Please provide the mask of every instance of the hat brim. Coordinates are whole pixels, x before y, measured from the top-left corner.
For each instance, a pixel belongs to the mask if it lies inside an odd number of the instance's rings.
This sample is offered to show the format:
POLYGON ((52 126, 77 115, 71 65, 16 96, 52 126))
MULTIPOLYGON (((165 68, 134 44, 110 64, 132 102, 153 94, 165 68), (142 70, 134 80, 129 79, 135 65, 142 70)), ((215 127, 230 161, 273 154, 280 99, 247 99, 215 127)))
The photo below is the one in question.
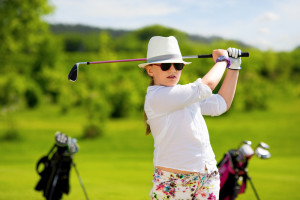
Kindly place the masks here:
POLYGON ((154 62, 147 63, 143 63, 138 65, 140 69, 141 68, 144 68, 148 65, 160 63, 184 63, 186 65, 190 64, 193 62, 189 62, 174 60, 163 60, 154 62))

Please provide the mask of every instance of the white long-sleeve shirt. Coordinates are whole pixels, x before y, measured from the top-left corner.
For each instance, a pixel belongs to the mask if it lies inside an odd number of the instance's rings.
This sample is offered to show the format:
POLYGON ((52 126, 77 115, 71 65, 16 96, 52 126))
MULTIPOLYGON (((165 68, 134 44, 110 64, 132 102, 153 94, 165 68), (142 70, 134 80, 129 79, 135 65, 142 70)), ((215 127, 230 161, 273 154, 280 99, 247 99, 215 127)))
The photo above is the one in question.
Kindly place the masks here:
POLYGON ((202 115, 207 115, 216 116, 225 112, 227 108, 226 103, 222 96, 213 93, 207 85, 203 84, 200 78, 193 83, 185 85, 177 85, 172 87, 160 86, 148 86, 144 108, 148 119, 147 122, 150 126, 154 141, 154 156, 153 160, 154 166, 158 166, 186 171, 197 172, 203 173, 206 167, 209 172, 217 170, 215 156, 210 143, 209 136, 206 124, 202 115))

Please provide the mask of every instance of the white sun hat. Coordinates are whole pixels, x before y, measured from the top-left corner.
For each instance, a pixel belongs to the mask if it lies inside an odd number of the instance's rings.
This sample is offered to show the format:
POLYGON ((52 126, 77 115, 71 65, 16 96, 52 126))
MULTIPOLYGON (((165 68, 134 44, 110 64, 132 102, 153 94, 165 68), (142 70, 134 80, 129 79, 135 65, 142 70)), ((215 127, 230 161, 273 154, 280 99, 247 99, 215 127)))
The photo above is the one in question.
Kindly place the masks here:
POLYGON ((147 65, 157 63, 183 63, 186 65, 191 63, 192 62, 187 62, 183 61, 183 60, 179 46, 177 41, 175 37, 173 36, 165 37, 159 36, 155 36, 150 39, 148 44, 147 59, 147 63, 144 63, 137 65, 141 68, 145 68, 147 65))

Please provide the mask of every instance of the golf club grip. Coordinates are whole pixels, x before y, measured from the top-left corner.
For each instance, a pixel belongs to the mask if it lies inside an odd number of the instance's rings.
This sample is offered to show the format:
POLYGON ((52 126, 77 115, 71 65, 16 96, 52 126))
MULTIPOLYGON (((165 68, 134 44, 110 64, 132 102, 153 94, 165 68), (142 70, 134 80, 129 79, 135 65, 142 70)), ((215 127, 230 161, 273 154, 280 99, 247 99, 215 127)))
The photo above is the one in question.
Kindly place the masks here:
MULTIPOLYGON (((202 55, 198 55, 198 58, 211 58, 212 56, 212 54, 204 54, 202 55)), ((249 57, 249 52, 242 52, 240 56, 238 57, 249 57)))

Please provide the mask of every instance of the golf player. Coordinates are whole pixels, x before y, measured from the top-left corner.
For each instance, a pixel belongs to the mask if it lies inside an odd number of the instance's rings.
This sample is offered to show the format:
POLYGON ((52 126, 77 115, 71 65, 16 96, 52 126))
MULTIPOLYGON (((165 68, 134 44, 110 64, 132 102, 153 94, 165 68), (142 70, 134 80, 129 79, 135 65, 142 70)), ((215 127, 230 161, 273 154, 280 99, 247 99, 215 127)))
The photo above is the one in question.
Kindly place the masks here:
POLYGON ((183 68, 190 63, 183 61, 179 46, 176 38, 172 36, 168 37, 153 36, 148 43, 147 62, 138 66, 145 69, 152 80, 150 85, 147 89, 144 106, 147 128, 146 134, 152 133, 154 140, 154 156, 153 161, 155 169, 153 176, 153 186, 150 193, 151 199, 219 199, 220 179, 216 163, 215 156, 211 146, 208 131, 203 115, 217 116, 227 111, 230 107, 234 97, 241 63, 240 56, 241 52, 239 49, 229 48, 227 50, 217 49, 212 52, 214 64, 207 74, 193 82, 189 84, 183 85, 178 84, 183 68), (220 81, 227 68, 227 70, 224 80, 217 94, 213 94, 212 92, 220 81))

